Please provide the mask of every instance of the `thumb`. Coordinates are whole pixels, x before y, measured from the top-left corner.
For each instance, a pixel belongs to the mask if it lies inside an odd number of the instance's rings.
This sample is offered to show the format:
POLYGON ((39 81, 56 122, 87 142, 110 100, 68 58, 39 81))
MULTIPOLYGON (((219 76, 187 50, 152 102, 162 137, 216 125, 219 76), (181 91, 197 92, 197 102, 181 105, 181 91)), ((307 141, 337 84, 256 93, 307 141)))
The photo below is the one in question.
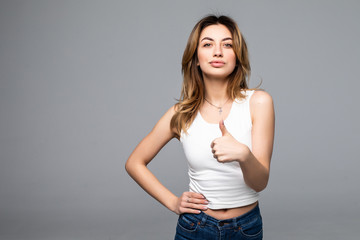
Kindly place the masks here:
POLYGON ((224 124, 224 120, 221 120, 219 123, 219 127, 222 133, 222 136, 230 135, 230 134, 226 128, 224 124))

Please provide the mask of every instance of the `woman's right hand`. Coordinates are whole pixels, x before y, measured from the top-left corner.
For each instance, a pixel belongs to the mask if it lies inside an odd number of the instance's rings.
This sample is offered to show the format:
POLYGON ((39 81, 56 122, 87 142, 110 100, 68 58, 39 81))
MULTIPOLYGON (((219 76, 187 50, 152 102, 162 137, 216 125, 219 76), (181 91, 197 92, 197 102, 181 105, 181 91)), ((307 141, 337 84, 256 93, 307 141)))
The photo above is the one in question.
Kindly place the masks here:
POLYGON ((191 213, 198 214, 202 211, 204 211, 208 209, 209 208, 207 206, 208 202, 205 197, 201 194, 192 192, 184 192, 177 200, 174 212, 179 215, 185 213, 191 213))

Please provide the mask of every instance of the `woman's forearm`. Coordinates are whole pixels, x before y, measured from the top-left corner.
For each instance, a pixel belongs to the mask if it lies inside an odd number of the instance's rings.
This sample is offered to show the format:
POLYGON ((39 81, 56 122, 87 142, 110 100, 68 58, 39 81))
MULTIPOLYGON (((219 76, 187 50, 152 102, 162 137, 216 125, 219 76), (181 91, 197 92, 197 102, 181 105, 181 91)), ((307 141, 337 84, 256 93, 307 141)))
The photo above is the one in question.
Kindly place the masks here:
POLYGON ((128 173, 146 192, 170 210, 174 212, 175 210, 176 202, 178 198, 161 183, 152 173, 145 165, 138 163, 132 163, 129 160, 125 166, 128 173))
POLYGON ((256 158, 251 152, 249 149, 249 153, 248 156, 244 161, 240 161, 240 165, 242 170, 245 183, 250 187, 256 191, 259 192, 265 189, 267 185, 269 177, 269 169, 262 164, 256 158))

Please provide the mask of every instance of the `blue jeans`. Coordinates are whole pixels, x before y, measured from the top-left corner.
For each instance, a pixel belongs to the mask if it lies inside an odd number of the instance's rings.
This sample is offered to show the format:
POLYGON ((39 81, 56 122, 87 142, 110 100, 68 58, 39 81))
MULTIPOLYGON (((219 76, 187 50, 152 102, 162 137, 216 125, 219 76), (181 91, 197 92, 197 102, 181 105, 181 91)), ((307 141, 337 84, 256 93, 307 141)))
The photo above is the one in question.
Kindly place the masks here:
POLYGON ((178 222, 176 230, 175 240, 226 240, 238 239, 241 240, 261 240, 263 236, 262 219, 258 204, 255 208, 240 216, 235 218, 223 220, 218 220, 202 212, 199 214, 183 214, 179 216, 178 222))

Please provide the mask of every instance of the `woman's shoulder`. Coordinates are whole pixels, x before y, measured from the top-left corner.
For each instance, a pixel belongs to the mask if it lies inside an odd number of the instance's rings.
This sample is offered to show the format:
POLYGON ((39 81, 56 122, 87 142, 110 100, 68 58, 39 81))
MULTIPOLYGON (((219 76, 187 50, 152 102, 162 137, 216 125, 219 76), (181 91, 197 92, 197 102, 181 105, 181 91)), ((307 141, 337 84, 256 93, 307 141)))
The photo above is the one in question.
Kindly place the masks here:
POLYGON ((162 118, 164 118, 168 120, 169 121, 170 121, 176 112, 178 108, 176 104, 175 104, 169 108, 165 113, 162 118))
POLYGON ((269 93, 264 90, 260 89, 255 89, 257 90, 250 90, 253 91, 252 94, 250 101, 256 104, 265 104, 272 103, 273 101, 272 97, 269 93))
POLYGON ((155 135, 160 136, 160 135, 163 136, 170 138, 174 137, 174 130, 170 128, 171 122, 172 119, 175 113, 175 105, 173 106, 171 106, 161 117, 155 125, 152 131, 155 135))
POLYGON ((249 103, 251 111, 252 118, 253 120, 256 115, 260 118, 271 116, 273 115, 274 111, 273 99, 269 93, 263 90, 255 90, 253 93, 249 103))
POLYGON ((249 101, 251 104, 252 102, 261 103, 272 102, 272 98, 271 95, 264 90, 260 89, 243 89, 245 90, 241 90, 241 92, 242 98, 237 98, 236 101, 240 103, 249 101))

